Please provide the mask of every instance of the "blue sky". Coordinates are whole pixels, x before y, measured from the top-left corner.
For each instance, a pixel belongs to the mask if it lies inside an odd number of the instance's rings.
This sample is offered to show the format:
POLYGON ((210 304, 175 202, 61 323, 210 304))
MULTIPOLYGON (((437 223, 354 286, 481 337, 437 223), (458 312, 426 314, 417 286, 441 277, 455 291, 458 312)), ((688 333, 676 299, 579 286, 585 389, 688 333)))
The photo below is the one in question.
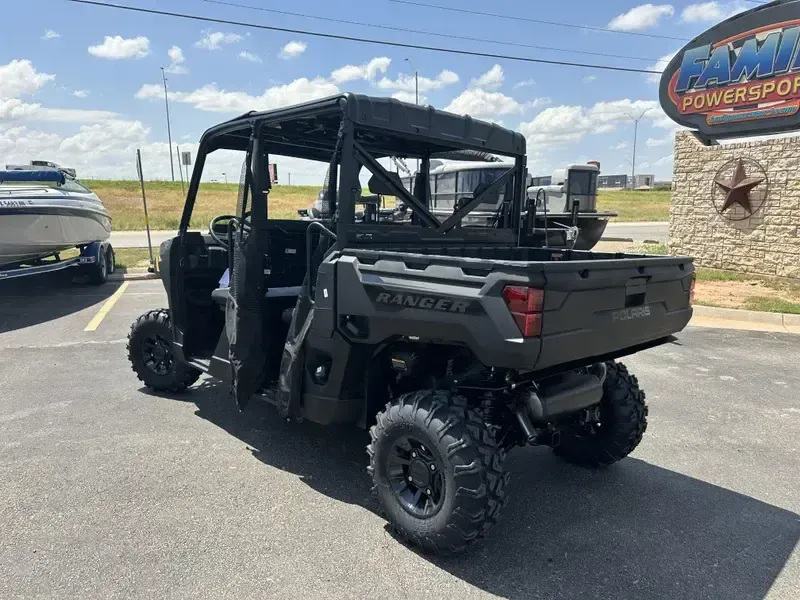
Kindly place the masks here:
MULTIPOLYGON (((626 114, 650 109, 640 125, 636 170, 670 178, 673 126, 657 105, 657 76, 527 63, 396 48, 119 11, 58 0, 37 0, 4 7, 6 22, 0 56, 0 163, 45 158, 76 167, 83 176, 134 177, 133 154, 142 147, 148 177, 168 177, 169 171, 160 67, 166 67, 171 97, 173 143, 193 151, 203 129, 246 110, 269 108, 345 91, 394 96, 413 101, 413 81, 407 57, 420 73, 422 100, 434 106, 493 120, 523 132, 528 140, 530 171, 542 175, 567 162, 599 159, 604 173, 630 172, 633 127, 626 114)), ((645 68, 659 66, 685 43, 679 40, 567 28, 428 9, 381 0, 352 0, 346 4, 307 0, 280 3, 263 0, 230 0, 236 3, 385 25, 574 50, 561 52, 397 32, 208 3, 203 0, 119 0, 132 5, 221 18, 389 40, 551 59, 645 68), (579 52, 618 54, 632 58, 601 57, 579 52)), ((529 3, 537 8, 526 11, 518 1, 497 0, 493 2, 437 0, 433 4, 688 39, 737 11, 755 6, 744 1, 647 3, 624 0, 529 3)), ((285 170, 293 171, 293 183, 319 184, 320 169, 288 161, 285 170)), ((235 166, 221 160, 210 168, 234 172, 235 166)))

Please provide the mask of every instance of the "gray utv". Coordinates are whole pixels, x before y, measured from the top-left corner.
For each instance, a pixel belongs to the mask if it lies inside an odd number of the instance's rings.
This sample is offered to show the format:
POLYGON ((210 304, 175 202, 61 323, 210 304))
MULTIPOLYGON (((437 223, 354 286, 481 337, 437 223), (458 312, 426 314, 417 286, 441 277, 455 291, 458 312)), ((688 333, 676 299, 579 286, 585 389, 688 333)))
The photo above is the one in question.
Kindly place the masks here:
POLYGON ((690 321, 694 273, 691 258, 554 250, 524 245, 526 146, 523 135, 483 121, 388 99, 347 94, 268 112, 249 113, 209 129, 202 138, 177 237, 162 244, 159 256, 170 308, 148 312, 134 323, 129 338, 129 357, 136 375, 151 389, 177 392, 194 383, 202 373, 228 382, 240 410, 254 397, 272 403, 282 417, 326 424, 354 424, 369 431, 367 469, 385 514, 402 537, 432 552, 456 552, 483 535, 499 517, 509 476, 503 466, 505 454, 517 445, 547 445, 568 462, 598 468, 624 458, 639 444, 646 427, 647 407, 636 379, 615 359, 667 342, 690 321), (314 221, 270 219, 268 162, 276 155, 315 160, 329 165, 325 194, 331 217, 314 221), (508 169, 458 200, 454 212, 442 222, 430 211, 429 161, 461 151, 489 152, 510 161, 508 169), (237 214, 215 217, 206 235, 188 229, 207 156, 224 149, 243 152, 244 162, 237 214), (420 160, 420 172, 412 193, 379 160, 393 157, 420 160), (461 225, 466 214, 487 201, 499 206, 493 227, 461 225), (390 197, 409 214, 400 219, 386 211, 390 197))

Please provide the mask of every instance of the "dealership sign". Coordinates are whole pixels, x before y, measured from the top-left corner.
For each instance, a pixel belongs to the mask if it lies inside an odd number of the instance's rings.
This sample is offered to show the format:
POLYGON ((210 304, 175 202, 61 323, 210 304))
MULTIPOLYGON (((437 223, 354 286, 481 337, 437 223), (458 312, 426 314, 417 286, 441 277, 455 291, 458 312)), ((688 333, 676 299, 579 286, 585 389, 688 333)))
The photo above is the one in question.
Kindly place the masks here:
POLYGON ((666 113, 679 124, 695 129, 710 137, 761 135, 800 128, 800 0, 779 0, 736 15, 697 37, 676 54, 663 73, 660 85, 660 102, 666 113))

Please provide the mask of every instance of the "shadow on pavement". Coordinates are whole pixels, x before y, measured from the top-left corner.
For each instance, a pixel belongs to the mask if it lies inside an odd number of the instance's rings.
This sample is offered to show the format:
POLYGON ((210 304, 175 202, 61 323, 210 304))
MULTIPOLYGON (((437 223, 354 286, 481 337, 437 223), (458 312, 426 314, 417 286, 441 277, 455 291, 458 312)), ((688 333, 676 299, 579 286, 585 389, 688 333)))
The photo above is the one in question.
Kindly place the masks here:
MULTIPOLYGON (((588 471, 564 464, 545 449, 524 449, 510 455, 506 468, 512 472, 510 499, 499 522, 482 541, 463 554, 452 557, 424 557, 442 569, 487 592, 507 598, 606 598, 638 600, 648 598, 698 598, 762 600, 800 540, 800 519, 798 515, 738 493, 632 458, 603 471, 588 471)), ((184 398, 195 402, 198 416, 213 423, 249 445, 254 456, 265 463, 294 474, 312 488, 335 499, 378 511, 365 470, 367 435, 358 429, 283 423, 272 408, 254 401, 244 414, 236 412, 227 396, 227 386, 206 380, 184 398)))
POLYGON ((98 286, 86 283, 72 273, 72 268, 62 271, 0 282, 0 333, 9 332, 54 320, 79 311, 104 301, 118 289, 122 282, 111 282, 98 286))

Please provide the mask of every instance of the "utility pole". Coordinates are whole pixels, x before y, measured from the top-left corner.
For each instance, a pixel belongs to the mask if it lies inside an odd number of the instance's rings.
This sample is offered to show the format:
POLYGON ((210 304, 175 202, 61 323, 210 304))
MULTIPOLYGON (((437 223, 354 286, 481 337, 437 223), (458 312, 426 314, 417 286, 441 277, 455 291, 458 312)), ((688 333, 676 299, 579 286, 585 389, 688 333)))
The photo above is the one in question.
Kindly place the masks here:
MULTIPOLYGON (((410 67, 414 71, 415 81, 415 104, 419 106, 419 81, 418 72, 409 58, 405 58, 404 61, 409 63, 410 67)), ((419 173, 419 158, 416 161, 416 169, 419 173)))
POLYGON ((633 152, 631 164, 632 168, 631 189, 634 189, 635 185, 635 173, 636 151, 637 144, 638 126, 639 122, 650 109, 649 108, 644 110, 640 113, 638 117, 634 117, 631 113, 626 113, 629 118, 634 121, 634 131, 633 152))
POLYGON ((225 184, 228 184, 228 181, 226 172, 223 172, 222 174, 224 178, 225 184))
POLYGON ((165 98, 166 115, 167 125, 170 157, 171 177, 173 183, 175 181, 174 170, 173 152, 172 151, 170 122, 169 109, 167 85, 167 80, 165 76, 165 72, 163 67, 161 67, 165 98))

